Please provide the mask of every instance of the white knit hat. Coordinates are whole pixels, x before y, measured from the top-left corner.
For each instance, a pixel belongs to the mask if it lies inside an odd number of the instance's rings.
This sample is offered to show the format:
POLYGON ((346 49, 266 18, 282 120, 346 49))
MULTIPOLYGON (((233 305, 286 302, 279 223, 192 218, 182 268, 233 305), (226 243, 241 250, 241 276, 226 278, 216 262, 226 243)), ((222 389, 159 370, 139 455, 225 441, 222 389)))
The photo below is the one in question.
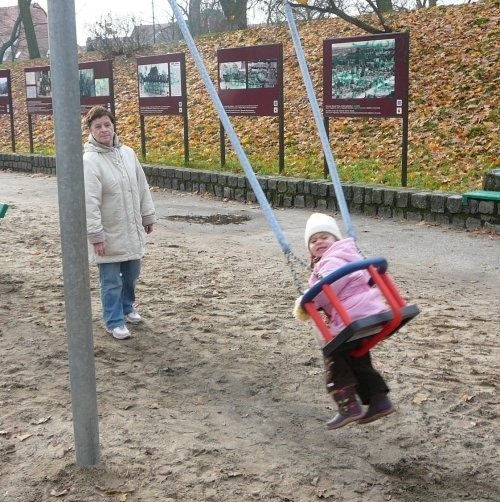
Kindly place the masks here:
POLYGON ((309 241, 312 236, 317 233, 322 232, 327 232, 335 236, 335 238, 339 240, 342 239, 342 236, 336 221, 334 218, 322 213, 313 213, 309 218, 306 224, 305 231, 305 242, 307 247, 309 248, 309 241))

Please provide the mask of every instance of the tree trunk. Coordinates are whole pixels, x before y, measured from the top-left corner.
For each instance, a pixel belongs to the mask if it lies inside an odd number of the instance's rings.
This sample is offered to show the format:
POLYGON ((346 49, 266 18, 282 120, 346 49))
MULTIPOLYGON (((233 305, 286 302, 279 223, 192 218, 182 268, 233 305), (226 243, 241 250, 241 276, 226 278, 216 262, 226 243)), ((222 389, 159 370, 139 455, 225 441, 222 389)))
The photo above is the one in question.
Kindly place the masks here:
POLYGON ((20 32, 21 18, 19 15, 14 24, 12 29, 11 34, 8 40, 0 46, 0 64, 4 61, 5 56, 5 52, 11 47, 11 60, 14 61, 16 54, 16 43, 19 39, 20 32))
POLYGON ((388 12, 392 12, 394 9, 393 10, 392 0, 376 0, 376 4, 379 12, 382 13, 388 12))
POLYGON ((29 53, 29 58, 32 59, 40 58, 40 54, 38 45, 36 37, 36 33, 34 27, 30 8, 31 0, 18 0, 18 3, 20 15, 23 25, 29 53))
POLYGON ((197 36, 201 34, 202 29, 201 28, 201 0, 190 0, 189 3, 188 22, 190 31, 193 36, 197 36))
POLYGON ((220 0, 220 4, 223 12, 228 22, 228 27, 235 29, 247 29, 247 0, 220 0))

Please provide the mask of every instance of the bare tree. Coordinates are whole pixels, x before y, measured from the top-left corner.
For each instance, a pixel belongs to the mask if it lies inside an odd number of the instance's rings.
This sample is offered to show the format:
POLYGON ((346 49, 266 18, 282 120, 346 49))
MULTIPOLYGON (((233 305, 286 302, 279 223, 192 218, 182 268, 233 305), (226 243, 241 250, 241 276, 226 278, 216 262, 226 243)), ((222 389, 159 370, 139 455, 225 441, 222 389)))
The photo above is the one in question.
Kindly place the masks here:
MULTIPOLYGON (((351 24, 356 26, 367 32, 376 34, 390 32, 394 30, 389 14, 395 11, 427 8, 436 6, 438 0, 295 0, 295 3, 289 2, 294 9, 294 14, 298 20, 306 20, 326 18, 336 16, 351 24), (376 18, 372 21, 365 15, 374 14, 376 18)), ((284 22, 282 0, 259 0, 256 4, 266 18, 267 23, 284 22)))
POLYGON ((131 55, 138 50, 148 46, 146 39, 141 33, 140 26, 137 26, 136 18, 123 18, 113 17, 110 12, 105 16, 100 18, 89 30, 90 38, 87 42, 87 49, 99 51, 104 57, 113 57, 119 55, 131 55))
MULTIPOLYGON (((283 6, 283 0, 255 0, 254 5, 257 8, 264 14, 266 23, 271 24, 284 22, 285 18, 283 6)), ((295 12, 296 19, 300 21, 307 21, 315 19, 324 19, 332 16, 328 9, 329 4, 329 0, 311 0, 308 2, 311 6, 318 7, 317 9, 296 9, 295 12)), ((303 3, 299 0, 295 0, 298 2, 303 3)))
POLYGON ((16 52, 16 44, 19 40, 20 35, 21 31, 21 17, 22 16, 18 15, 17 19, 14 21, 9 39, 6 40, 0 47, 0 63, 4 61, 5 55, 9 48, 12 50, 10 55, 13 62, 15 60, 16 52))
MULTIPOLYGON (((353 12, 347 9, 336 0, 329 0, 326 6, 311 4, 298 4, 290 3, 290 5, 296 9, 301 8, 307 10, 319 12, 336 16, 351 24, 356 26, 369 33, 375 34, 394 31, 388 23, 384 16, 384 12, 378 7, 376 2, 384 3, 386 0, 366 0, 367 3, 370 9, 376 14, 380 27, 374 25, 357 16, 358 12, 353 12)), ((389 2, 392 0, 387 0, 389 2)))
POLYGON ((29 58, 34 59, 40 57, 40 53, 33 21, 31 13, 31 0, 18 0, 18 14, 16 18, 12 20, 12 29, 9 37, 0 47, 0 63, 4 60, 6 53, 10 48, 10 58, 15 61, 16 58, 16 53, 22 37, 23 32, 27 43, 29 58))
POLYGON ((40 53, 35 30, 32 19, 30 5, 32 0, 18 0, 18 4, 20 16, 23 25, 25 37, 27 42, 29 58, 32 59, 40 58, 40 53))
POLYGON ((188 22, 191 34, 194 36, 198 36, 202 33, 201 18, 201 12, 202 0, 190 0, 188 10, 188 22))

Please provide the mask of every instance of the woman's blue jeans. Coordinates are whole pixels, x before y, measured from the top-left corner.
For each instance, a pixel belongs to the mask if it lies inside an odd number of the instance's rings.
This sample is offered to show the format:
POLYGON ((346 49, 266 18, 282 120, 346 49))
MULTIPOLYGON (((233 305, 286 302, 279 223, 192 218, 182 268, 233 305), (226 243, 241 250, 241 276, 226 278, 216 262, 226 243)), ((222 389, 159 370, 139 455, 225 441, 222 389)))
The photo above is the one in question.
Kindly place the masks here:
POLYGON ((99 270, 101 297, 103 312, 103 317, 107 328, 112 329, 119 326, 123 326, 125 322, 124 316, 130 313, 134 310, 135 294, 135 288, 140 272, 141 264, 141 260, 132 260, 123 262, 98 264, 99 270))

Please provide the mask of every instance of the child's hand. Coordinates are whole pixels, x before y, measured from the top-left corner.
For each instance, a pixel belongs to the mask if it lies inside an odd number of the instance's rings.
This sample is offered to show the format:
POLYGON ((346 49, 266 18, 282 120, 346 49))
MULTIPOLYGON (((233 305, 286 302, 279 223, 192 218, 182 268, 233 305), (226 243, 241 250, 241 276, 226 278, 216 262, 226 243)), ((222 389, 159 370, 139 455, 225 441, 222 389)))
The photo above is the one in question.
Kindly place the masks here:
POLYGON ((302 321, 307 321, 310 317, 310 315, 302 308, 301 304, 302 296, 301 296, 296 299, 294 308, 293 313, 294 317, 299 320, 302 321))

